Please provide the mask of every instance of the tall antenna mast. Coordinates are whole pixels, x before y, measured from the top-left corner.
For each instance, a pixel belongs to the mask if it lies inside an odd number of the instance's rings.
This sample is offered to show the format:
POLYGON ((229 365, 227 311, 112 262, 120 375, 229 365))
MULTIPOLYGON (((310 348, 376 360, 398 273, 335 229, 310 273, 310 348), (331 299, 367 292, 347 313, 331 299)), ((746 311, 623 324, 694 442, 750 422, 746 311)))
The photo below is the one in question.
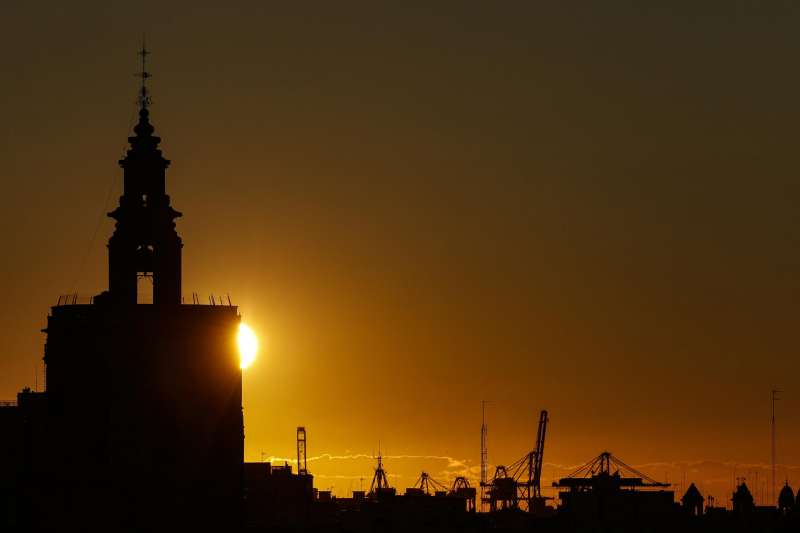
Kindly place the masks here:
POLYGON ((142 36, 142 47, 138 54, 141 58, 141 70, 136 76, 141 78, 141 85, 138 100, 139 105, 141 109, 145 109, 150 105, 151 101, 147 85, 147 81, 151 76, 146 67, 147 63, 147 57, 151 52, 146 47, 145 35, 142 36))
POLYGON ((487 462, 488 457, 487 442, 487 427, 485 417, 485 408, 486 400, 481 401, 482 414, 481 437, 481 447, 480 458, 481 462, 480 467, 480 477, 481 496, 480 500, 481 512, 484 512, 484 494, 487 481, 487 471, 488 467, 487 462))
POLYGON ((780 399, 778 395, 781 391, 773 389, 771 392, 771 468, 771 494, 772 504, 777 504, 775 493, 776 473, 776 440, 775 407, 775 402, 780 399))

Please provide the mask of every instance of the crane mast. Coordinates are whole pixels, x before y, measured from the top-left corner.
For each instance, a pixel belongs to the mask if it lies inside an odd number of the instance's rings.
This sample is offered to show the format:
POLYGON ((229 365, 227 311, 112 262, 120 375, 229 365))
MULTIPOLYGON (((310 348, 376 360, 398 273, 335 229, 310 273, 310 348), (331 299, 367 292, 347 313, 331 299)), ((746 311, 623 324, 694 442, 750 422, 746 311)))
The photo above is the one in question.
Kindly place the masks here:
POLYGON ((541 410, 537 432, 536 446, 534 454, 534 464, 532 470, 532 499, 537 498, 541 498, 541 474, 542 470, 546 431, 549 418, 547 410, 541 410))

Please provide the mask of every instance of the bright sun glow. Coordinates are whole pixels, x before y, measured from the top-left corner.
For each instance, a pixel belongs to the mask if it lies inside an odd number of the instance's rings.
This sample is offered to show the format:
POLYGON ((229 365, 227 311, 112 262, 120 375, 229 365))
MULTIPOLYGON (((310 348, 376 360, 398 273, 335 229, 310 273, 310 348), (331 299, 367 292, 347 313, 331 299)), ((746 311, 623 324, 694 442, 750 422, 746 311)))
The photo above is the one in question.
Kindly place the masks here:
POLYGON ((258 348, 258 340, 252 329, 243 323, 240 323, 237 338, 238 347, 240 354, 240 368, 244 369, 248 367, 254 362, 258 348))

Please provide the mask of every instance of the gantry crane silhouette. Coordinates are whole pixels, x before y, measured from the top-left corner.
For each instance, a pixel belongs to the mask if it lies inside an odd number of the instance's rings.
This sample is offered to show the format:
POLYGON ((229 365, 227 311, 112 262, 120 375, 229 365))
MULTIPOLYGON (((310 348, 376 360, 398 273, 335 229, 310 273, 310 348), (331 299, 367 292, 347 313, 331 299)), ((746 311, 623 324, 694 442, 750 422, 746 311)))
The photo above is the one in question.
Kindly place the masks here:
POLYGON ((480 483, 484 489, 483 502, 488 503, 490 512, 494 512, 505 509, 516 509, 521 507, 530 512, 537 512, 544 509, 544 505, 547 498, 543 497, 541 491, 541 477, 547 425, 549 420, 547 410, 541 410, 539 419, 535 448, 507 467, 503 465, 497 465, 492 481, 480 483))

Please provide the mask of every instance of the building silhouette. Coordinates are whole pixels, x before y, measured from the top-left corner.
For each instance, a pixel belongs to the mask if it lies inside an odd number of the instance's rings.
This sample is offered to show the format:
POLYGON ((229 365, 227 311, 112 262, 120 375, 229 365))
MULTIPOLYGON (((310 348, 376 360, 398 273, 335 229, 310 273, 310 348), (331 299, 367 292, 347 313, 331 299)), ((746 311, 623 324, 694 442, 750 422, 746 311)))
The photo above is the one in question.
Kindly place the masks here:
POLYGON ((778 507, 784 514, 790 512, 795 508, 796 504, 793 490, 789 485, 787 480, 781 490, 778 497, 778 507))
POLYGON ((743 479, 736 487, 732 497, 732 507, 734 513, 747 513, 752 512, 755 508, 754 498, 743 479))
POLYGON ((289 528, 306 522, 311 513, 315 497, 312 474, 302 473, 293 474, 290 464, 274 465, 268 462, 244 464, 244 528, 251 530, 269 530, 289 528))
POLYGON ((694 483, 691 483, 685 494, 681 499, 681 505, 687 512, 693 516, 701 516, 704 511, 704 498, 694 483))
POLYGON ((60 298, 47 319, 45 350, 46 386, 44 392, 21 391, 15 405, 0 406, 0 489, 2 496, 0 527, 39 531, 134 531, 236 529, 242 515, 243 451, 242 385, 236 339, 240 318, 236 306, 181 303, 181 242, 174 220, 182 214, 173 209, 164 184, 169 161, 163 157, 150 120, 148 93, 143 83, 138 120, 126 156, 119 163, 123 170, 124 189, 116 209, 108 215, 117 222, 108 244, 108 289, 87 302, 74 297, 60 298))

